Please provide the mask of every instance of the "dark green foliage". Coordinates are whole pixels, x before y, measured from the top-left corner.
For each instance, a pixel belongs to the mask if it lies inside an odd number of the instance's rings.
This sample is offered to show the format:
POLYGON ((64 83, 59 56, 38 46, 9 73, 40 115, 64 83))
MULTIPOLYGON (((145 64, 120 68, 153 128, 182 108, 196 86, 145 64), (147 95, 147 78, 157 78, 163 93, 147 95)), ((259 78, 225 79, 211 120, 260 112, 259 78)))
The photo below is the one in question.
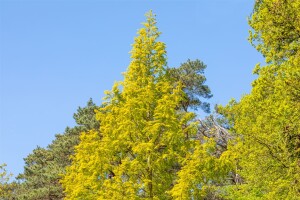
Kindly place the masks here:
POLYGON ((200 98, 208 99, 212 97, 211 91, 207 85, 204 85, 206 78, 204 75, 204 71, 206 67, 206 65, 198 59, 194 61, 188 60, 184 63, 178 68, 169 68, 169 72, 171 77, 173 78, 175 82, 180 81, 184 86, 184 91, 186 96, 185 100, 181 102, 181 108, 186 111, 190 108, 196 110, 200 107, 204 112, 209 113, 210 111, 210 104, 206 102, 202 102, 200 98))
POLYGON ((63 190, 59 182, 61 175, 65 173, 65 167, 71 164, 69 158, 74 152, 74 148, 79 142, 79 137, 80 133, 93 129, 99 129, 99 123, 95 119, 95 115, 94 110, 98 108, 91 99, 90 99, 86 107, 82 108, 79 107, 76 114, 74 114, 74 118, 78 126, 71 128, 67 127, 63 134, 57 134, 54 141, 46 148, 37 147, 33 152, 24 159, 25 163, 24 172, 17 177, 19 181, 18 189, 15 192, 15 199, 34 200, 56 200, 64 198, 63 190))
POLYGON ((95 129, 99 129, 100 126, 99 121, 98 122, 95 118, 95 115, 93 111, 98 108, 93 102, 91 98, 87 103, 87 106, 84 108, 79 107, 77 111, 73 116, 77 124, 83 126, 88 130, 95 129))

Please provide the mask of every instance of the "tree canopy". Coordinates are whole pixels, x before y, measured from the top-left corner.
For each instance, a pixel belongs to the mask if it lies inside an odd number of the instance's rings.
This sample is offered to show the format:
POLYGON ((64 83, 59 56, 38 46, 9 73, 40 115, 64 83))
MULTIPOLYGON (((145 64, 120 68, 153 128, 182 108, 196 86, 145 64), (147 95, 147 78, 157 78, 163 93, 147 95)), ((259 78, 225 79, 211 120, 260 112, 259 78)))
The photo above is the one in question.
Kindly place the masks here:
POLYGON ((252 90, 238 101, 232 99, 226 106, 216 105, 216 112, 203 119, 199 119, 195 112, 199 108, 210 114, 210 104, 206 101, 213 96, 209 87, 205 84, 206 78, 203 73, 207 66, 199 60, 188 60, 177 67, 167 67, 166 45, 159 40, 161 34, 158 29, 155 16, 151 11, 146 14, 146 21, 138 31, 130 52, 131 61, 121 81, 115 82, 111 90, 105 92, 104 100, 100 106, 95 105, 91 99, 83 109, 79 107, 74 116, 77 125, 72 128, 67 127, 63 134, 57 134, 51 144, 44 148, 38 147, 25 158, 24 172, 17 176, 17 182, 11 182, 4 164, 0 166, 0 199, 40 200, 79 199, 160 199, 201 199, 205 200, 246 199, 299 199, 300 191, 300 37, 300 2, 296 0, 257 0, 249 20, 250 30, 249 41, 265 58, 265 65, 257 64, 252 72, 258 77, 252 82, 252 90))
POLYGON ((300 94, 300 69, 299 38, 300 23, 299 25, 300 2, 291 0, 263 0, 257 2, 249 22, 253 29, 250 35, 250 40, 265 57, 268 64, 264 66, 257 65, 253 71, 259 76, 252 84, 252 90, 250 94, 244 96, 239 102, 233 101, 224 108, 221 107, 219 111, 225 115, 232 125, 232 131, 236 133, 236 142, 232 147, 232 151, 235 156, 237 161, 236 165, 237 171, 244 181, 237 189, 231 188, 229 194, 233 198, 256 199, 254 198, 273 199, 298 199, 300 192, 299 176, 300 172, 300 94))

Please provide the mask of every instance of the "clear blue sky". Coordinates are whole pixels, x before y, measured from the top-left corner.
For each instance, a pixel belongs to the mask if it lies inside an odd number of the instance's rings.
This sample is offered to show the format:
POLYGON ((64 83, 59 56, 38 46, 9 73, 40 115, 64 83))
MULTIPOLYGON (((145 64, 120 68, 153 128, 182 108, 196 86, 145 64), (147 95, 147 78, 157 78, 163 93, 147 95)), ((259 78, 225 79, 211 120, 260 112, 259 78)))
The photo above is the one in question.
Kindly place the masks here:
POLYGON ((114 81, 122 79, 121 72, 125 71, 130 61, 129 53, 133 39, 145 18, 144 14, 151 9, 157 14, 158 26, 162 34, 161 39, 167 46, 169 66, 178 66, 189 58, 202 60, 208 66, 206 71, 207 83, 215 96, 209 101, 213 104, 225 104, 232 98, 239 98, 250 91, 253 78, 252 71, 255 64, 264 60, 247 41, 249 27, 246 20, 253 8, 254 0, 206 0, 192 1, 136 0, 128 1, 74 0, 30 1, 0 0, 0 163, 8 163, 8 170, 16 175, 23 171, 24 159, 37 145, 45 147, 53 140, 56 133, 62 133, 66 126, 71 126, 75 124, 72 117, 78 106, 84 106, 91 96, 97 104, 100 104, 104 90, 110 89, 114 81))

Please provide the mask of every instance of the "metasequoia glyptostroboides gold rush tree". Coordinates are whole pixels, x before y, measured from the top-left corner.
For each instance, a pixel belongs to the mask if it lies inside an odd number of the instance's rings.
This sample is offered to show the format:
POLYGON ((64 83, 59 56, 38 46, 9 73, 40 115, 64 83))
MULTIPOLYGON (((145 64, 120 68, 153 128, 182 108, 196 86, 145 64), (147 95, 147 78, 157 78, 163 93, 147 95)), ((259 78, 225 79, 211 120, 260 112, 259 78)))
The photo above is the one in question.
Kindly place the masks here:
POLYGON ((157 40, 160 34, 157 28, 154 16, 151 11, 146 14, 147 20, 139 31, 132 46, 131 57, 131 62, 127 70, 124 74, 124 80, 115 84, 111 91, 107 91, 103 107, 97 111, 97 118, 101 123, 100 131, 90 131, 81 135, 81 142, 76 148, 76 153, 72 158, 72 165, 67 168, 67 172, 62 181, 66 194, 66 199, 138 199, 142 198, 159 199, 167 199, 172 198, 168 192, 174 186, 177 173, 190 149, 194 146, 195 141, 188 138, 197 133, 197 124, 192 121, 195 117, 194 113, 178 110, 179 103, 184 97, 181 83, 172 81, 167 71, 166 64, 166 55, 165 44, 157 40))

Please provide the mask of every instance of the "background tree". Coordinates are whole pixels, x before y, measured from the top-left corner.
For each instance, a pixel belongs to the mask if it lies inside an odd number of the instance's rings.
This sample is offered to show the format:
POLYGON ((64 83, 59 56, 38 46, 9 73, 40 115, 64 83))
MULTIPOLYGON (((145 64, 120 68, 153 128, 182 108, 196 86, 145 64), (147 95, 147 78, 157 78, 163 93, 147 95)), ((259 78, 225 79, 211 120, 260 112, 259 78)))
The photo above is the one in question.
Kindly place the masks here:
POLYGON ((185 94, 185 98, 180 102, 180 108, 187 112, 189 108, 196 109, 201 108, 204 112, 209 113, 210 111, 210 104, 206 102, 202 102, 200 98, 204 98, 208 99, 212 97, 211 91, 207 85, 204 85, 206 78, 204 75, 204 71, 206 67, 206 65, 198 59, 194 61, 188 60, 179 67, 177 68, 169 68, 168 71, 170 74, 171 78, 173 78, 175 83, 180 82, 183 84, 183 90, 185 94))
POLYGON ((67 127, 64 134, 57 134, 55 140, 46 148, 37 147, 33 152, 24 159, 25 163, 24 172, 18 175, 17 180, 19 180, 18 188, 15 192, 14 195, 16 199, 29 199, 36 200, 40 199, 47 200, 52 200, 63 199, 64 196, 61 184, 59 182, 61 175, 65 173, 65 167, 71 164, 69 157, 73 154, 74 148, 79 142, 79 136, 81 132, 93 129, 99 129, 99 122, 95 120, 95 113, 94 111, 97 107, 90 98, 86 107, 82 108, 79 107, 77 111, 74 115, 75 120, 78 125, 72 128, 67 127))

